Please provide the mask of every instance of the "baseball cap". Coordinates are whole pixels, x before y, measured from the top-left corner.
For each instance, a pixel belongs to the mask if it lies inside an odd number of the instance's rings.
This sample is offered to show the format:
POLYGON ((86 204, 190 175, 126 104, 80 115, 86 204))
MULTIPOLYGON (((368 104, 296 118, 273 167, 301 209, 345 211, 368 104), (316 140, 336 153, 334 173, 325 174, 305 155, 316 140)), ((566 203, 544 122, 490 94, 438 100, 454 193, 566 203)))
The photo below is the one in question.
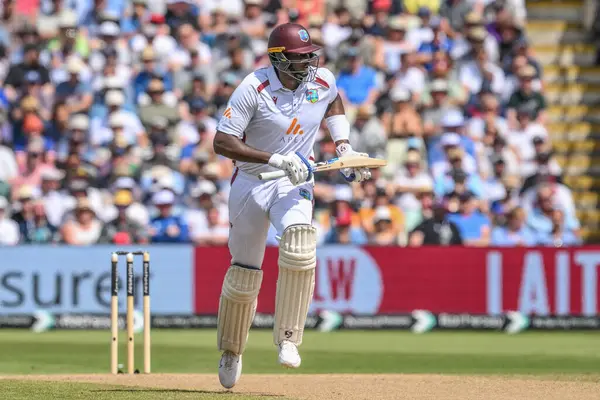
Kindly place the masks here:
POLYGON ((337 185, 335 189, 335 200, 338 201, 342 201, 351 202, 353 197, 352 190, 348 185, 337 185))
POLYGON ((65 173, 53 167, 51 168, 45 169, 41 174, 41 176, 42 180, 49 181, 59 181, 63 179, 65 175, 65 173))
POLYGON ((430 92, 447 92, 448 90, 448 83, 446 80, 442 79, 436 79, 431 82, 430 92))
POLYGON ((81 114, 77 114, 73 116, 72 116, 70 120, 69 121, 68 128, 71 130, 81 130, 86 131, 89 127, 89 118, 87 115, 81 114))
POLYGON ((106 105, 111 106, 120 106, 124 104, 125 100, 124 94, 119 90, 110 90, 106 92, 105 97, 105 101, 106 105))
POLYGON ((212 196, 213 195, 217 192, 217 188, 213 182, 204 180, 204 181, 199 182, 196 186, 192 188, 191 193, 190 193, 193 198, 198 198, 202 196, 203 195, 207 194, 212 196))
POLYGON ((375 224, 381 221, 391 221, 392 220, 390 211, 388 207, 386 206, 378 206, 375 211, 375 214, 373 219, 375 224))
POLYGON ((443 117, 441 121, 441 125, 444 127, 460 127, 464 125, 464 117, 462 113, 460 111, 456 110, 450 110, 450 111, 446 113, 443 117))
POLYGON ((443 147, 450 146, 459 146, 461 141, 459 135, 455 133, 446 133, 442 135, 441 139, 441 143, 443 147))
POLYGON ((423 6, 418 9, 417 14, 420 17, 427 17, 431 15, 431 12, 429 8, 424 6, 423 6))
POLYGON ((133 197, 131 191, 127 190, 119 190, 115 193, 114 200, 114 205, 117 206, 129 206, 133 201, 133 197))
POLYGON ((105 21, 100 25, 99 32, 101 36, 108 36, 115 37, 119 35, 120 33, 120 29, 118 24, 112 21, 105 21))
POLYGON ((161 190, 153 195, 152 198, 152 203, 155 205, 164 205, 173 204, 175 200, 175 196, 173 192, 169 190, 161 190))
POLYGON ((190 109, 192 110, 196 110, 196 111, 205 109, 207 105, 205 101, 201 98, 200 97, 196 97, 190 100, 190 109))
POLYGON ((390 99, 395 102, 405 102, 410 100, 411 96, 410 91, 400 86, 395 86, 390 92, 390 99))

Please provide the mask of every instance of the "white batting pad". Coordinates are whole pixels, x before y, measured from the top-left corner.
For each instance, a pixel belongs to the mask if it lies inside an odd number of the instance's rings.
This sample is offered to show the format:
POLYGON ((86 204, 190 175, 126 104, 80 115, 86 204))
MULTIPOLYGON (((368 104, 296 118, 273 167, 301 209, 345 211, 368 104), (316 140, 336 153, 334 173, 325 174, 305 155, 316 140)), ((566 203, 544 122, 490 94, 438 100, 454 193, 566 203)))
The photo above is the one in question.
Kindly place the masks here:
POLYGON ((279 247, 279 273, 277 285, 275 319, 274 330, 274 341, 277 346, 285 339, 299 346, 302 342, 303 331, 310 303, 313 296, 315 281, 316 255, 316 229, 309 225, 295 225, 287 228, 282 235, 279 247))
POLYGON ((250 328, 256 311, 257 299, 261 284, 263 275, 262 270, 243 268, 232 264, 228 270, 224 279, 220 300, 218 318, 218 348, 222 351, 229 350, 236 354, 242 354, 245 348, 250 328))

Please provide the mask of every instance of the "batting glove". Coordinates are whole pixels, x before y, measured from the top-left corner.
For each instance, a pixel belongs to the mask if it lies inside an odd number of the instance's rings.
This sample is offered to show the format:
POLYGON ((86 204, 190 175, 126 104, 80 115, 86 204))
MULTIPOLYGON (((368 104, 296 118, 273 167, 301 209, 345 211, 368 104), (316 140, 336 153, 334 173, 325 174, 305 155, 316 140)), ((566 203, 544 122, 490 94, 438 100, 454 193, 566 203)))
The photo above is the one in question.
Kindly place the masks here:
MULTIPOLYGON (((340 170, 340 171, 344 178, 347 182, 361 182, 367 180, 371 178, 371 174, 370 169, 364 167, 362 168, 344 168, 340 170)), ((336 147, 336 152, 339 158, 350 156, 357 156, 368 157, 368 153, 360 153, 353 150, 350 144, 342 143, 336 147)))

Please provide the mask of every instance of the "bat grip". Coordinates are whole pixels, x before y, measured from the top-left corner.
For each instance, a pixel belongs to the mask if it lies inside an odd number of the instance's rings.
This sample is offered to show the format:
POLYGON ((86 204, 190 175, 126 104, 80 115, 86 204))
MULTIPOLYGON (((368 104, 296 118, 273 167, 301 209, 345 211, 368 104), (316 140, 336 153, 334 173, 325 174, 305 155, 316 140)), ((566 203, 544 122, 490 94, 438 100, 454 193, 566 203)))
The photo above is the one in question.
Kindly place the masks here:
POLYGON ((285 171, 281 170, 277 170, 277 171, 266 172, 258 174, 259 179, 265 181, 272 180, 280 178, 287 176, 286 175, 285 171))

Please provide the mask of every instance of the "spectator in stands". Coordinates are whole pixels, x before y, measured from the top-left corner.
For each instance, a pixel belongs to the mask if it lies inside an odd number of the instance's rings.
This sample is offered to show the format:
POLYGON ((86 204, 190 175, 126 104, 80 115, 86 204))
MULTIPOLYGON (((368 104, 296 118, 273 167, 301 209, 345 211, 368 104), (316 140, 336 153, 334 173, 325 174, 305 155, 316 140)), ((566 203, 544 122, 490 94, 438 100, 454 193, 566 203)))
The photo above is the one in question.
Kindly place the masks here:
POLYGON ((525 223, 526 217, 524 210, 520 207, 516 207, 508 213, 506 227, 501 226, 493 227, 491 235, 491 246, 498 246, 509 247, 518 246, 534 246, 536 243, 536 239, 535 235, 525 223))
POLYGON ((362 228, 352 226, 352 212, 348 209, 344 209, 340 211, 335 219, 335 223, 333 226, 325 236, 324 243, 327 244, 342 244, 363 245, 368 243, 368 237, 362 228))
POLYGON ((24 55, 22 63, 12 65, 4 82, 5 87, 4 88, 5 94, 11 102, 16 101, 20 96, 25 84, 28 72, 34 72, 39 74, 39 78, 42 85, 42 89, 46 91, 51 90, 48 69, 40 63, 39 58, 38 44, 28 44, 24 46, 24 55))
POLYGON ((574 230, 565 227, 565 216, 562 210, 554 209, 550 217, 552 224, 552 228, 550 232, 539 232, 537 238, 538 244, 545 246, 559 247, 563 247, 580 245, 582 242, 574 230))
POLYGON ((527 65, 518 70, 518 75, 520 82, 520 88, 512 94, 507 106, 507 119, 510 127, 515 129, 518 125, 517 114, 516 110, 520 107, 531 107, 531 119, 536 122, 542 124, 546 121, 545 111, 546 107, 546 102, 544 96, 534 88, 533 84, 536 74, 535 68, 531 65, 527 65))
POLYGON ((223 212, 218 208, 213 206, 206 211, 206 225, 202 228, 196 227, 192 237, 193 242, 198 245, 211 245, 215 246, 227 244, 229 236, 229 226, 222 220, 227 218, 219 213, 223 212))
POLYGON ((77 204, 75 210, 75 218, 66 222, 62 229, 61 234, 65 243, 71 245, 91 245, 97 243, 100 238, 103 226, 102 222, 98 220, 88 198, 84 197, 77 198, 77 204))
POLYGON ((139 244, 144 244, 148 242, 148 239, 145 227, 137 223, 134 219, 130 218, 128 214, 129 208, 135 202, 131 191, 124 189, 115 192, 113 204, 117 207, 118 213, 116 218, 104 225, 99 241, 100 243, 124 245, 139 244))
POLYGON ((527 224, 539 235, 548 235, 552 233, 555 228, 555 224, 553 218, 556 218, 553 211, 558 210, 562 211, 563 220, 561 226, 564 230, 572 232, 578 231, 580 227, 579 222, 573 213, 569 212, 570 208, 565 207, 565 205, 560 203, 555 190, 553 190, 554 185, 546 183, 539 185, 537 192, 537 197, 536 201, 528 214, 527 224))
POLYGON ((449 53, 452 51, 453 43, 444 30, 444 23, 441 18, 435 16, 430 21, 430 26, 433 32, 433 38, 428 42, 422 42, 418 50, 418 59, 420 64, 429 72, 433 69, 433 64, 434 54, 438 52, 449 53))
POLYGON ((414 247, 427 246, 438 246, 463 245, 461 234, 456 224, 447 218, 447 204, 439 202, 433 206, 431 217, 425 217, 423 221, 411 232, 408 242, 408 246, 414 247))
POLYGON ((337 79, 337 84, 340 96, 348 106, 356 106, 374 104, 379 92, 377 87, 376 72, 373 68, 363 64, 359 52, 358 48, 350 48, 346 54, 341 56, 345 58, 346 64, 337 79))
POLYGON ((71 56, 67 61, 67 70, 69 74, 68 80, 59 84, 56 88, 55 98, 57 101, 66 103, 70 114, 85 113, 88 111, 92 104, 93 99, 91 86, 86 82, 80 81, 80 74, 82 70, 81 60, 75 56, 71 56))
POLYGON ((414 150, 409 150, 404 164, 404 168, 398 170, 395 177, 393 190, 398 199, 397 203, 403 211, 413 210, 419 207, 419 203, 415 195, 419 193, 422 188, 427 187, 433 187, 433 182, 429 174, 422 168, 423 162, 418 151, 414 150))
POLYGON ((189 241, 188 225, 180 215, 175 215, 172 211, 175 200, 175 196, 173 192, 169 190, 161 190, 153 195, 152 200, 153 205, 158 208, 159 212, 158 216, 152 219, 150 231, 151 239, 152 243, 184 243, 189 241))
POLYGON ((380 216, 383 216, 383 209, 387 210, 386 218, 388 218, 391 225, 389 226, 385 226, 386 235, 390 234, 396 237, 399 235, 404 235, 404 216, 401 210, 396 206, 391 203, 389 197, 384 188, 377 188, 374 194, 374 198, 370 200, 371 206, 369 207, 362 206, 359 211, 359 216, 361 221, 361 225, 364 231, 368 236, 373 237, 376 231, 375 222, 375 215, 379 209, 380 216))
POLYGON ((20 237, 19 226, 14 220, 10 218, 9 203, 6 197, 0 197, 0 246, 12 246, 18 244, 20 237))
POLYGON ((362 105, 357 110, 356 117, 350 131, 350 140, 355 150, 359 152, 367 153, 370 157, 381 158, 385 158, 386 154, 387 138, 386 130, 380 119, 376 115, 376 109, 374 105, 362 105))
POLYGON ((455 223, 460 232, 464 244, 468 246, 486 246, 489 244, 491 227, 491 222, 489 218, 478 209, 479 202, 473 193, 467 191, 459 196, 460 204, 458 212, 450 214, 448 217, 449 220, 455 223))
POLYGON ((384 246, 390 246, 397 245, 401 243, 397 229, 393 226, 390 208, 386 206, 378 206, 375 211, 373 218, 373 231, 370 236, 370 243, 375 245, 384 246))

